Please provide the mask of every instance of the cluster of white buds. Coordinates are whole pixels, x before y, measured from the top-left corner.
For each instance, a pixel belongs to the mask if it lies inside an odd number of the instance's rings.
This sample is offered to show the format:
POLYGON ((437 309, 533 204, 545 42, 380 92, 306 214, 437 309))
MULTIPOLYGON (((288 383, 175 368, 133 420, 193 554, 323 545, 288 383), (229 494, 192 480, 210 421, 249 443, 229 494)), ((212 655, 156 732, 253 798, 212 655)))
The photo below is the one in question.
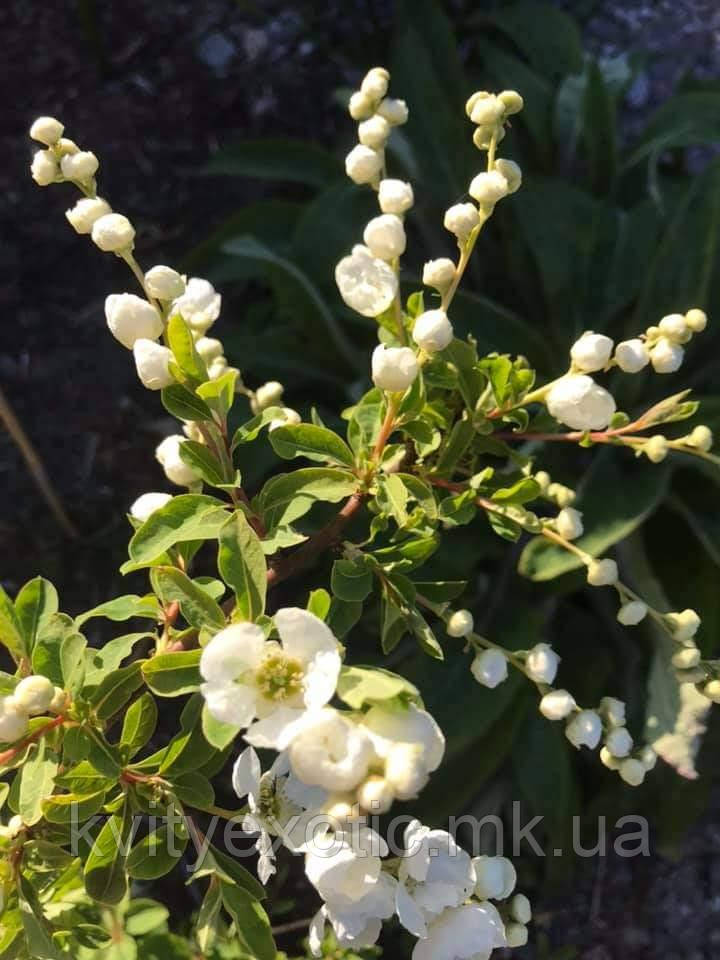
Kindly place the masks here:
POLYGON ((404 101, 387 97, 390 76, 386 68, 376 67, 368 71, 361 84, 360 89, 351 95, 348 107, 351 117, 358 122, 358 145, 347 155, 345 163, 347 175, 357 184, 370 183, 377 186, 385 164, 385 147, 393 127, 404 124, 408 118, 408 110, 404 101))
POLYGON ((540 487, 542 496, 562 509, 570 506, 575 502, 576 494, 574 490, 558 482, 554 482, 547 471, 542 470, 536 472, 533 477, 540 487))
POLYGON ((684 347, 691 339, 693 334, 702 332, 707 324, 707 317, 704 311, 694 307, 683 314, 676 313, 664 316, 657 326, 650 326, 642 335, 620 343, 615 347, 614 364, 627 373, 636 373, 651 364, 655 372, 662 374, 675 373, 680 367, 684 357, 684 347))
POLYGON ((30 717, 43 715, 49 712, 60 712, 66 703, 66 694, 61 688, 55 687, 49 679, 41 675, 30 675, 20 680, 10 695, 0 697, 0 742, 12 743, 18 740, 26 734, 30 717))
POLYGON ((99 166, 98 158, 90 151, 83 151, 70 139, 63 137, 64 127, 59 121, 52 117, 40 117, 30 127, 30 138, 45 145, 45 149, 36 151, 31 164, 31 174, 38 186, 48 186, 53 183, 68 181, 75 182, 80 188, 89 193, 94 193, 94 178, 99 166))
POLYGON ((484 91, 479 91, 472 94, 466 104, 466 114, 477 127, 473 135, 473 142, 478 149, 489 152, 488 169, 475 177, 470 184, 469 193, 477 202, 482 209, 491 210, 497 201, 519 189, 522 179, 520 168, 514 161, 502 159, 495 160, 494 153, 495 148, 505 136, 505 124, 510 116, 521 111, 523 107, 522 97, 515 91, 504 91, 497 95, 484 91))

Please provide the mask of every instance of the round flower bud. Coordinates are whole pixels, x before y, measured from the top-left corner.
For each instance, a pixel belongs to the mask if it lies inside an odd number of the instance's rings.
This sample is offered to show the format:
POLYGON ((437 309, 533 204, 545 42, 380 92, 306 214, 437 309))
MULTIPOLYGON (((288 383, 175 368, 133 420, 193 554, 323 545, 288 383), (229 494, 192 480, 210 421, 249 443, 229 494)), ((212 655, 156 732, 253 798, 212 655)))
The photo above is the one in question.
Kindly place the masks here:
POLYGON ((518 113, 523 109, 524 103, 523 97, 517 91, 511 90, 506 90, 498 94, 498 99, 503 105, 506 115, 512 115, 518 113))
POLYGON ((282 384, 277 381, 268 381, 262 385, 255 391, 254 402, 254 411, 259 412, 269 407, 278 405, 282 399, 284 388, 282 384))
POLYGON ((545 471, 539 471, 534 474, 534 478, 543 493, 546 493, 551 483, 551 476, 545 471))
POLYGON ((693 429, 686 441, 688 443, 694 447, 702 451, 707 452, 712 448, 713 442, 713 435, 711 430, 705 425, 699 425, 693 429))
POLYGON ((391 808, 394 798, 394 792, 386 779, 379 776, 371 776, 359 786, 357 795, 360 806, 370 813, 379 815, 385 813, 391 808))
POLYGON ((67 155, 77 154, 81 150, 73 140, 63 137, 55 144, 55 154, 61 158, 67 155))
POLYGON ((524 894, 516 894, 510 902, 510 914, 517 923, 524 924, 529 923, 532 918, 532 911, 529 899, 524 894))
POLYGON ((452 613, 446 624, 446 631, 449 636, 455 638, 462 638, 468 635, 473 631, 474 625, 474 619, 472 613, 466 609, 460 609, 452 613))
POLYGON ((650 350, 650 360, 655 371, 660 374, 668 374, 676 372, 680 367, 682 363, 684 355, 684 351, 682 347, 672 342, 666 337, 661 337, 657 342, 650 350))
POLYGON ((60 164, 63 176, 70 180, 83 181, 89 181, 95 174, 99 166, 99 162, 95 154, 89 151, 79 151, 76 153, 66 155, 62 157, 60 164))
POLYGON ((618 579, 618 570, 616 562, 611 559, 604 559, 600 560, 594 560, 589 563, 587 571, 587 583, 593 586, 605 586, 615 584, 618 579))
POLYGON ((386 179, 380 181, 378 193, 379 206, 383 213, 401 215, 413 206, 414 200, 413 190, 411 184, 397 179, 386 179))
POLYGON ((684 670, 694 668, 700 663, 701 657, 700 651, 695 647, 686 647, 676 652, 672 657, 672 663, 675 668, 684 670))
POLYGON ((117 252, 127 250, 131 250, 134 244, 135 232, 134 228, 128 219, 123 215, 115 213, 109 213, 97 219, 93 224, 91 233, 93 242, 104 252, 117 252))
POLYGON ((565 731, 567 739, 577 748, 584 746, 594 750, 598 745, 602 734, 602 722, 600 716, 592 710, 580 710, 568 723, 565 731))
POLYGON ((551 685, 555 679, 560 661, 559 657, 547 643, 538 643, 528 652, 525 663, 526 674, 535 682, 551 685))
POLYGON ((164 265, 156 265, 145 273, 144 280, 146 289, 149 295, 159 300, 168 301, 181 297, 185 290, 185 280, 176 270, 164 265))
POLYGON ((390 348, 381 343, 374 350, 372 356, 372 378, 375 385, 380 389, 395 392, 405 391, 417 377, 419 368, 414 351, 407 347, 390 348))
POLYGON ((451 284, 455 277, 456 271, 456 267, 453 261, 448 258, 439 258, 425 263, 423 270, 423 284, 434 288, 443 293, 451 284))
POLYGON ((184 463, 180 456, 180 445, 186 441, 182 435, 170 435, 161 442, 156 449, 155 456, 163 467, 166 476, 173 483, 179 486, 190 486, 197 482, 198 478, 194 471, 184 463))
POLYGON ((508 949, 517 949, 525 946, 528 942, 528 932, 527 927, 520 923, 512 922, 505 925, 505 937, 508 949))
POLYGON ((387 756, 385 766, 385 780, 389 788, 399 800, 408 800, 413 798, 424 788, 429 778, 429 773, 424 758, 424 749, 421 743, 399 742, 391 747, 387 756))
POLYGON ((660 321, 658 326, 661 332, 671 340, 680 343, 685 342, 688 338, 688 332, 684 315, 676 313, 664 316, 660 321))
POLYGON ((192 277, 187 281, 184 293, 171 303, 171 314, 179 313, 195 333, 205 333, 217 319, 221 308, 222 298, 210 282, 202 278, 192 277))
POLYGON ((13 694, 13 699, 19 712, 28 714, 32 716, 43 714, 47 711, 54 696, 54 684, 47 678, 40 675, 33 675, 23 678, 17 685, 13 694))
POLYGON ((60 171, 59 165, 55 156, 50 150, 38 150, 33 157, 31 165, 31 176, 38 186, 47 186, 55 182, 59 175, 60 171))
POLYGON ((641 752, 639 758, 645 768, 646 771, 650 771, 655 768, 657 761, 657 754, 651 746, 645 746, 641 752))
POLYGON ((560 422, 576 430, 601 430, 607 427, 616 409, 615 401, 610 393, 595 383, 589 376, 582 374, 569 374, 556 381, 551 387, 546 397, 546 402, 549 413, 560 422))
POLYGON ((173 499, 171 494, 157 492, 150 492, 142 495, 135 500, 131 506, 129 512, 132 518, 144 523, 152 514, 163 507, 173 499))
POLYGON ((335 278, 339 291, 344 302, 355 311, 367 317, 374 317, 384 312, 392 303, 398 289, 398 278, 394 270, 382 260, 372 256, 368 248, 362 245, 356 245, 353 249, 352 254, 341 259, 336 267, 335 278))
POLYGON ((633 745, 633 740, 628 730, 624 727, 615 727, 607 735, 605 741, 605 745, 613 757, 620 758, 627 757, 632 749, 633 745))
POLYGON ((28 714, 19 708, 13 697, 0 697, 0 742, 13 743, 25 735, 28 729, 28 714))
POLYGON ((575 502, 576 496, 575 492, 562 484, 554 482, 549 484, 545 494, 561 508, 565 508, 575 502))
POLYGON ((703 688, 703 694, 714 703, 720 703, 720 680, 711 680, 703 688))
POLYGON ((302 422, 302 418, 298 412, 288 407, 281 407, 281 417, 271 420, 269 427, 269 432, 271 432, 279 427, 298 424, 302 422))
POLYGON ((55 686, 54 689, 54 694, 49 706, 49 711, 55 713, 62 713, 68 702, 68 696, 62 688, 55 686))
POLYGON ((476 896, 481 900, 502 900, 507 898, 512 892, 517 881, 515 868, 510 860, 501 856, 480 856, 473 859, 472 863, 475 869, 476 883, 474 890, 476 896))
POLYGON ((608 769, 616 771, 620 768, 621 760, 617 759, 608 749, 606 746, 601 747, 599 756, 602 764, 608 769))
POLYGON ((95 222, 101 217, 111 213, 111 207, 104 199, 97 197, 95 198, 83 198, 77 201, 74 207, 66 211, 66 218, 78 234, 89 234, 95 222))
POLYGON ((668 451, 668 443, 667 438, 662 435, 654 435, 647 440, 641 447, 642 452, 646 455, 649 460, 654 463, 660 463, 666 458, 668 451))
POLYGON ((494 169, 498 171, 506 180, 508 187, 508 194, 513 194, 519 189, 522 183, 522 172, 520 166, 514 161, 507 159, 499 159, 495 161, 494 169))
POLYGON ((386 96, 388 88, 390 76, 388 71, 384 68, 380 67, 376 67, 369 70, 363 79, 359 90, 376 103, 381 100, 386 96))
POLYGON ((615 727, 621 727, 625 725, 626 719, 626 707, 624 702, 618 699, 610 697, 603 697, 600 703, 600 713, 609 725, 615 727))
POLYGON ((641 622, 647 614, 648 608, 644 602, 637 600, 633 600, 625 603, 619 608, 617 615, 617 619, 619 623, 625 626, 634 626, 641 622))
POLYGON ((584 530, 581 512, 571 507, 565 507, 560 511, 555 520, 555 526, 559 534, 567 540, 572 540, 576 539, 582 535, 584 530))
POLYGON ((174 378, 169 368, 169 363, 173 358, 172 352, 166 347, 150 339, 140 338, 134 342, 133 351, 138 376, 144 386, 151 390, 159 390, 169 386, 174 382, 174 378))
POLYGON ((444 227, 456 236, 460 242, 464 242, 479 223, 479 213, 476 207, 472 203, 467 202, 456 204, 450 207, 446 212, 444 216, 444 227))
POLYGON ((195 347, 197 352, 207 365, 215 360, 223 356, 223 346, 220 340, 202 335, 195 343, 195 347))
POLYGON ((156 308, 145 300, 133 294, 110 294, 105 300, 105 314, 108 327, 115 338, 128 349, 132 349, 138 339, 155 340, 163 333, 163 321, 156 308))
POLYGON ((643 369, 650 361, 648 350, 644 342, 638 338, 634 338, 618 344, 615 350, 615 360, 618 366, 623 372, 630 373, 636 373, 643 369))
POLYGON ((491 206, 508 194, 509 190, 507 179, 497 170, 482 172, 474 177, 468 189, 469 194, 482 206, 491 206))
POLYGON ((360 123, 358 129, 358 138, 360 143, 375 150, 380 150, 385 146, 391 131, 390 125, 385 119, 377 115, 375 115, 360 123))
POLYGON ((364 145, 358 144, 346 155, 345 166, 347 176, 357 184, 365 184, 370 183, 378 177, 382 170, 384 162, 383 154, 364 145))
POLYGON ((471 121, 477 125, 488 125, 495 124, 501 119, 505 112, 505 105, 494 95, 483 91, 473 95, 471 107, 469 114, 471 121))
POLYGON ((671 613, 666 616, 666 619, 669 623, 673 633, 673 638, 679 642, 686 643, 694 637, 701 623, 700 617, 693 609, 687 609, 678 613, 671 613))
POLYGON ((0 837, 9 840, 15 839, 24 829, 24 823, 22 817, 17 814, 11 817, 6 826, 0 826, 0 837))
POLYGON ((61 138, 64 131, 64 125, 54 118, 47 116, 43 116, 36 119, 31 126, 29 133, 30 137, 35 140, 48 146, 52 146, 61 138))
POLYGON ((613 347, 613 342, 608 336, 587 331, 572 346, 570 354, 574 367, 581 372, 588 373, 602 370, 608 363, 613 347))
POLYGON ((619 774, 623 781, 632 786, 640 786, 645 779, 646 769, 642 762, 633 758, 624 759, 619 768, 619 774))
POLYGON ((394 214, 382 214, 369 221, 364 231, 363 238, 372 256, 385 261, 394 260, 404 252, 406 247, 406 237, 402 220, 394 214))
POLYGON ((561 689, 551 691, 544 695, 540 702, 539 707, 541 714, 547 719, 554 721, 565 719, 576 709, 576 702, 570 693, 565 690, 561 689))
POLYGON ((349 101, 348 108, 351 118, 357 121, 361 121, 370 117, 373 111, 373 103, 370 97, 361 91, 356 91, 351 96, 349 101))
POLYGON ((702 332, 706 328, 707 322, 707 316, 704 310, 695 308, 688 311, 685 315, 684 319, 687 327, 694 333, 702 332))
POLYGON ((497 649, 487 649, 475 656, 470 668, 473 676, 483 686, 494 689, 508 677, 507 660, 503 652, 497 649))
POLYGON ((401 99, 395 99, 385 97, 377 108, 377 113, 386 120, 393 126, 397 126, 405 124, 408 119, 409 113, 407 105, 405 101, 401 99))
POLYGON ((208 364, 208 378, 211 380, 216 380, 229 370, 228 360, 222 355, 216 357, 208 364))
POLYGON ((422 313, 416 318, 412 333, 413 339, 422 349, 431 354, 444 349, 450 344, 453 338, 453 328, 444 309, 434 309, 422 313))

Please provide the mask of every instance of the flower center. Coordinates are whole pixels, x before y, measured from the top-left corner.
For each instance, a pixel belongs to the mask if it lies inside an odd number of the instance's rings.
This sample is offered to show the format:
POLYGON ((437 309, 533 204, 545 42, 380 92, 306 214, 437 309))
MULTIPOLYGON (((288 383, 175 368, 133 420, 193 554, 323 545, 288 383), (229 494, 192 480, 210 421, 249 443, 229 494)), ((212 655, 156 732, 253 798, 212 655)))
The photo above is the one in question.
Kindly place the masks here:
POLYGON ((265 658, 257 669, 255 676, 255 683, 265 698, 276 701, 284 700, 300 692, 302 688, 303 670, 300 662, 281 653, 276 653, 265 658))

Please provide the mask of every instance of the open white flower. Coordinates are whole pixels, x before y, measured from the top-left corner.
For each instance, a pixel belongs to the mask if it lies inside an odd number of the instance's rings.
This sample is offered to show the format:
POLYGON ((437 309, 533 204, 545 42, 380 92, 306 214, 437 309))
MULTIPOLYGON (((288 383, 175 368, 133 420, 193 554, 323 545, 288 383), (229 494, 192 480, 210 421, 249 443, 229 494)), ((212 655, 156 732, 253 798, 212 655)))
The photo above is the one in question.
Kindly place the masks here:
POLYGON ((335 271, 335 280, 343 301, 352 309, 364 316, 374 317, 386 311, 393 301, 398 289, 398 277, 390 266, 382 260, 373 256, 366 246, 358 244, 353 247, 352 253, 339 261, 335 271))
POLYGON ((409 799, 417 794, 425 784, 430 774, 439 767, 445 751, 445 738, 435 720, 428 712, 412 704, 405 707, 374 706, 365 715, 362 722, 372 742, 376 754, 385 764, 385 777, 398 799, 409 799))
POLYGON ((489 902, 467 904, 447 909, 429 925, 427 938, 418 941, 413 951, 412 960, 489 960, 492 950, 506 946, 506 937, 502 920, 496 908, 489 902))
POLYGON ((366 777, 373 755, 373 745, 365 729, 336 710, 326 707, 307 718, 289 746, 289 755, 292 768, 301 781, 309 785, 319 786, 331 791, 345 791, 353 789, 366 777))
POLYGON ((216 292, 212 284, 205 279, 193 277, 188 280, 183 294, 172 302, 171 313, 179 313, 195 332, 204 333, 214 322, 218 318, 221 307, 221 295, 216 292))
POLYGON ((216 634, 204 649, 200 660, 200 670, 204 680, 201 689, 211 714, 220 721, 240 727, 249 727, 244 738, 254 746, 284 749, 299 730, 307 712, 321 709, 334 695, 341 664, 337 640, 327 626, 313 614, 298 608, 286 608, 276 612, 274 620, 281 642, 267 640, 262 628, 250 623, 233 624, 216 634))

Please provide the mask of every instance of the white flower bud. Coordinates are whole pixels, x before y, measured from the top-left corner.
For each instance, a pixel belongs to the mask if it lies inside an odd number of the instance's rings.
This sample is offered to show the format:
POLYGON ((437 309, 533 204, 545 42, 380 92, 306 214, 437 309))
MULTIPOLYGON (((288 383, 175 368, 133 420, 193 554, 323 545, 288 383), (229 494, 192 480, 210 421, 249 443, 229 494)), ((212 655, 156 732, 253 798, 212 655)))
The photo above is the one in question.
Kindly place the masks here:
POLYGON ((392 787, 385 778, 378 776, 371 776, 359 786, 357 795, 360 806, 369 813, 380 815, 387 812, 391 807, 395 796, 392 787))
POLYGON ((493 689, 506 680, 508 675, 507 660, 503 652, 497 649, 487 649, 475 656, 470 668, 473 676, 483 686, 493 689))
POLYGON ((429 778, 429 773, 425 762, 423 745, 419 743, 400 742, 393 745, 388 752, 385 765, 385 780, 398 799, 407 800, 414 798, 423 789, 429 778))
POLYGON ((687 609, 681 612, 668 614, 666 618, 672 630, 673 638, 679 642, 686 643, 694 637, 701 623, 701 619, 695 611, 691 609, 687 609))
POLYGON ((530 922, 532 918, 532 911, 529 899, 524 894, 516 894, 510 902, 510 914, 517 923, 526 924, 530 922))
POLYGON ((13 693, 13 699, 18 711, 33 716, 43 714, 47 711, 54 696, 54 686, 48 678, 40 675, 31 675, 20 680, 13 693))
POLYGON ((600 716, 592 710, 580 710, 568 723, 565 731, 567 739, 577 748, 584 746, 594 750, 598 745, 602 734, 602 722, 600 716))
POLYGON ((385 97, 378 107, 377 112, 380 116, 387 120, 392 126, 397 126, 405 124, 408 119, 409 113, 407 105, 405 101, 401 99, 395 99, 385 97))
POLYGON ((469 194, 482 206, 491 206, 508 194, 509 190, 507 179, 497 170, 482 172, 474 177, 468 189, 469 194))
POLYGON ((571 507, 565 507, 560 511, 555 520, 555 525, 558 533, 567 540, 572 540, 576 539, 582 535, 584 530, 581 512, 571 507))
POLYGON ((664 316, 659 323, 659 328, 666 337, 675 342, 681 343, 687 341, 688 337, 688 330, 686 324, 685 317, 681 314, 676 313, 664 316))
POLYGON ((600 560, 594 560, 589 563, 587 571, 587 581, 589 585, 596 586, 605 586, 615 584, 618 579, 618 570, 616 562, 611 559, 602 559, 600 560))
POLYGON ((215 360, 223 356, 223 346, 220 340, 202 335, 195 343, 195 347, 197 352, 207 365, 215 360))
POLYGON ((349 101, 348 108, 350 115, 354 120, 359 121, 364 120, 371 116, 373 109, 373 101, 369 96, 361 91, 356 91, 351 96, 349 101))
POLYGON ((508 949, 517 949, 525 946, 528 942, 528 932, 527 927, 520 923, 512 922, 505 925, 505 937, 508 949))
POLYGON ((619 774, 623 781, 632 786, 640 786, 645 779, 646 769, 643 763, 637 759, 630 758, 623 760, 619 768, 619 774))
POLYGON ((614 727, 607 735, 605 741, 605 745, 614 758, 623 758, 628 756, 633 746, 633 740, 628 730, 624 727, 614 727))
POLYGON ((682 347, 673 343, 666 337, 661 337, 657 342, 650 350, 650 360, 655 371, 660 374, 668 374, 676 372, 682 364, 684 356, 684 351, 682 347))
POLYGON ((621 764, 621 760, 616 758, 608 749, 606 746, 601 747, 599 756, 602 764, 608 769, 615 771, 619 770, 621 764))
POLYGON ((647 614, 648 608, 644 602, 636 600, 625 602, 619 609, 617 615, 618 622, 625 626, 634 626, 641 622, 647 614))
POLYGON ((108 327, 115 338, 128 349, 132 349, 138 339, 155 340, 163 333, 163 321, 157 309, 145 300, 133 294, 110 294, 105 300, 105 314, 108 327))
POLYGON ((335 269, 335 280, 343 301, 352 309, 364 316, 375 317, 387 310, 392 303, 398 289, 398 279, 394 270, 382 260, 372 256, 368 248, 362 245, 356 245, 353 249, 352 254, 340 260, 335 269))
POLYGON ((289 748, 289 758, 293 773, 309 786, 319 786, 331 791, 344 791, 353 789, 366 778, 373 752, 371 743, 364 728, 348 719, 338 711, 326 707, 316 713, 316 718, 296 735, 289 748))
POLYGON ((613 347, 613 342, 608 336, 587 331, 572 346, 570 354, 574 367, 581 372, 588 373, 602 370, 608 363, 613 347))
POLYGON ((22 817, 17 814, 10 818, 7 825, 5 826, 0 825, 0 837, 7 840, 13 840, 24 830, 24 823, 22 817))
POLYGON ((78 145, 73 140, 63 137, 55 144, 55 153, 61 158, 67 155, 77 154, 79 151, 78 145))
POLYGON ((661 463, 666 457, 669 449, 667 438, 662 435, 654 435, 647 440, 640 448, 650 461, 654 463, 661 463))
POLYGON ((405 391, 417 377, 419 368, 415 354, 411 348, 405 347, 393 348, 380 344, 374 350, 372 356, 372 378, 375 385, 380 389, 395 392, 405 391))
POLYGON ((495 161, 494 169, 498 171, 506 180, 508 187, 508 194, 516 193, 522 184, 522 172, 520 166, 514 161, 507 159, 499 159, 495 161))
POLYGON ((360 123, 358 129, 358 138, 361 144, 375 150, 379 150, 383 149, 389 137, 391 130, 390 125, 382 116, 375 115, 360 123))
POLYGON ((66 218, 78 234, 89 234, 95 222, 101 217, 112 212, 110 206, 104 199, 97 197, 95 198, 83 198, 77 201, 74 207, 66 211, 66 218))
POLYGON ((180 458, 180 445, 186 441, 182 435, 170 435, 161 442, 156 449, 155 456, 163 467, 166 476, 173 483, 179 486, 190 486, 197 482, 198 478, 194 471, 180 458))
POLYGON ((381 100, 386 96, 388 88, 390 76, 388 71, 384 68, 380 67, 376 67, 369 70, 363 79, 360 88, 361 92, 368 96, 372 101, 377 102, 381 100))
POLYGON ((720 703, 720 680, 712 680, 705 684, 703 688, 703 694, 714 703, 720 703))
POLYGON ((555 679, 560 661, 559 657, 547 643, 538 643, 528 652, 525 663, 526 673, 535 682, 551 685, 555 679))
POLYGON ((54 690, 54 694, 49 706, 49 711, 55 713, 61 713, 65 708, 68 702, 68 694, 61 688, 55 685, 54 690))
POLYGON ((546 495, 557 504, 560 508, 564 508, 574 503, 576 496, 575 492, 571 489, 560 483, 554 482, 547 487, 546 495))
POLYGON ((471 121, 477 125, 489 125, 497 123, 505 113, 505 106, 495 95, 484 92, 480 92, 472 96, 469 116, 471 121))
POLYGON ((539 707, 541 714, 547 719, 554 721, 565 719, 576 709, 576 702, 570 693, 562 689, 551 691, 543 696, 540 702, 539 707))
POLYGON ((161 390, 174 382, 174 378, 169 368, 169 363, 173 358, 172 352, 166 347, 150 339, 140 338, 133 344, 133 354, 139 379, 146 388, 152 390, 161 390))
POLYGON ((173 499, 171 494, 156 492, 150 492, 142 495, 135 500, 131 506, 129 512, 132 517, 137 520, 144 523, 152 514, 163 507, 173 499))
POLYGON ((123 215, 115 213, 109 213, 97 219, 93 224, 91 233, 93 242, 104 252, 115 252, 127 250, 131 250, 134 244, 135 232, 134 228, 128 219, 123 215))
POLYGON ((383 213, 401 215, 413 206, 414 196, 411 184, 397 179, 386 179, 380 181, 378 193, 379 206, 383 213))
POLYGON ((89 181, 95 174, 99 166, 99 162, 95 154, 90 151, 79 151, 76 153, 66 155, 62 157, 60 164, 63 176, 70 180, 83 181, 89 181))
POLYGON ((0 742, 13 743, 26 734, 28 729, 28 718, 27 713, 19 708, 14 697, 0 697, 0 742))
POLYGON ((601 430, 606 428, 615 412, 616 406, 614 399, 610 393, 595 383, 590 376, 582 374, 569 374, 556 381, 547 393, 546 402, 549 413, 560 422, 576 430, 601 430))
POLYGON ((711 430, 705 425, 699 425, 692 430, 685 442, 694 447, 702 451, 707 452, 713 447, 713 435, 711 430))
POLYGON ((191 277, 187 282, 184 293, 173 301, 170 309, 172 314, 179 313, 195 333, 205 333, 218 317, 220 312, 222 299, 210 282, 202 278, 191 277))
POLYGON ((472 613, 466 609, 460 609, 452 613, 447 622, 446 629, 448 636, 455 638, 461 638, 466 636, 472 632, 474 627, 474 619, 472 613))
POLYGON ((144 276, 145 286, 149 295, 160 300, 169 301, 181 297, 185 290, 185 280, 176 270, 164 265, 156 265, 147 271, 144 276))
POLYGON ((685 647, 675 653, 672 657, 672 663, 675 668, 684 670, 691 669, 697 666, 701 660, 701 652, 695 647, 685 647))
POLYGON ((534 474, 534 478, 540 487, 542 492, 546 494, 551 483, 551 476, 545 471, 539 471, 534 474))
POLYGON ((626 718, 626 706, 624 702, 616 698, 608 697, 603 697, 600 702, 600 712, 603 717, 610 726, 617 727, 625 726, 626 718))
POLYGON ((523 109, 524 103, 523 97, 516 91, 512 90, 506 90, 498 94, 498 100, 503 104, 506 115, 512 115, 518 113, 523 109))
POLYGON ((496 146, 505 138, 505 131, 503 126, 493 125, 482 125, 477 127, 473 134, 473 144, 480 150, 486 151, 490 149, 491 144, 494 138, 496 146))
POLYGON ((684 319, 687 326, 693 333, 697 333, 701 332, 706 328, 707 322, 707 315, 702 309, 693 308, 686 313, 684 319))
POLYGON ((406 247, 406 236, 402 220, 394 214, 382 214, 369 221, 364 231, 363 238, 372 256, 385 261, 394 260, 404 252, 406 247))
POLYGON ((60 168, 56 158, 51 150, 38 150, 33 157, 31 165, 31 176, 38 186, 47 186, 55 182, 60 173, 60 168))
POLYGON ((208 364, 208 378, 211 380, 216 380, 228 371, 229 367, 227 359, 222 355, 216 357, 208 364))
POLYGON ((442 293, 450 286, 455 277, 456 271, 456 267, 454 262, 448 258, 439 258, 425 263, 423 270, 423 284, 434 288, 442 293))
POLYGON ((64 131, 64 125, 54 118, 47 116, 43 116, 36 119, 31 126, 29 133, 30 137, 35 140, 48 146, 52 146, 61 138, 64 131))
POLYGON ((268 381, 262 385, 255 391, 253 407, 255 412, 259 412, 269 407, 278 405, 282 398, 284 391, 283 385, 277 381, 268 381))
POLYGON ((372 149, 359 143, 347 155, 345 161, 346 175, 358 185, 370 183, 378 177, 382 170, 384 162, 383 153, 372 149))
POLYGON ((504 857, 479 856, 472 860, 476 876, 475 895, 481 900, 502 900, 508 898, 515 887, 517 880, 515 868, 511 861, 504 857))
POLYGON ((444 227, 456 236, 460 242, 464 242, 479 223, 479 213, 476 207, 472 203, 467 202, 456 204, 450 207, 446 212, 444 216, 444 227))
POLYGON ((413 339, 422 349, 431 354, 443 350, 453 341, 453 328, 444 309, 435 309, 421 313, 415 320, 412 333, 413 339))
POLYGON ((281 417, 271 420, 269 427, 269 433, 281 426, 294 425, 301 423, 302 419, 298 412, 288 407, 283 407, 281 410, 281 417))
POLYGON ((650 362, 650 358, 648 350, 644 342, 638 338, 634 338, 618 344, 615 350, 615 359, 618 366, 622 371, 630 374, 639 372, 650 362))
POLYGON ((647 772, 651 771, 655 768, 657 761, 657 754, 651 746, 647 746, 642 749, 639 759, 647 772))

